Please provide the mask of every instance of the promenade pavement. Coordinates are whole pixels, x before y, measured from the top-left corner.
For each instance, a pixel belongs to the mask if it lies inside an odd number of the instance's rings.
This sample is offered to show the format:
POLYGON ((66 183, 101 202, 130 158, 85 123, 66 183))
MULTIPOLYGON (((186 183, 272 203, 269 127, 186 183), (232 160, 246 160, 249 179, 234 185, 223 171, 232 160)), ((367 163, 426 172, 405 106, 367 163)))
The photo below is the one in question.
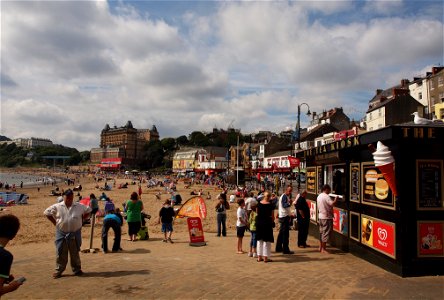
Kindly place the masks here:
MULTIPOLYGON (((227 237, 216 237, 214 233, 204 233, 208 246, 198 247, 190 247, 185 233, 173 236, 175 244, 163 243, 160 235, 154 236, 148 241, 130 242, 122 239, 123 253, 82 253, 81 257, 84 274, 81 278, 73 276, 69 266, 61 279, 51 279, 55 263, 55 250, 52 242, 7 247, 14 255, 13 274, 26 277, 27 281, 15 292, 5 295, 3 299, 195 299, 444 299, 444 278, 440 276, 401 278, 348 253, 335 250, 333 254, 328 255, 317 252, 317 240, 309 236, 309 242, 313 247, 299 250, 295 245, 296 233, 291 231, 291 243, 294 255, 273 254, 273 263, 258 262, 244 254, 236 254, 236 238, 233 232, 227 237)), ((248 233, 243 242, 245 251, 249 242, 248 233)), ((89 241, 85 237, 83 248, 87 248, 89 241)), ((93 246, 98 247, 101 243, 96 239, 93 246)))

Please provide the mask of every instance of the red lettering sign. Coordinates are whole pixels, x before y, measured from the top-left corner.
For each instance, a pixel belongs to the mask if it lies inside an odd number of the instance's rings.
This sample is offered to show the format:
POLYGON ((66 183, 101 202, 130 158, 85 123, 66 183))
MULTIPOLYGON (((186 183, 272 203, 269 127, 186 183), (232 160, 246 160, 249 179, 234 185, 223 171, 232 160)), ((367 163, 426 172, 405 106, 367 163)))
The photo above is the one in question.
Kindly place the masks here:
POLYGON ((189 231, 190 241, 190 245, 204 245, 205 243, 203 228, 202 226, 201 219, 197 217, 189 217, 187 220, 188 227, 189 231))
POLYGON ((391 256, 395 256, 395 230, 394 225, 390 225, 379 221, 374 219, 373 226, 373 247, 391 256))

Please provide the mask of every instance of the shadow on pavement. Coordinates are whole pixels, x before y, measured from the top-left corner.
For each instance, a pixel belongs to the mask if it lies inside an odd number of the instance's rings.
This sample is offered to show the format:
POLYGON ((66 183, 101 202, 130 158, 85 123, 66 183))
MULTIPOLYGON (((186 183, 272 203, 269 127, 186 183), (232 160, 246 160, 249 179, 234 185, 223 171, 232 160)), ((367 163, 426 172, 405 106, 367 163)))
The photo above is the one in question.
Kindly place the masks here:
POLYGON ((333 257, 330 257, 326 255, 317 257, 313 257, 299 254, 295 254, 293 255, 277 255, 272 257, 275 262, 290 263, 306 262, 313 261, 325 261, 333 259, 333 257))
POLYGON ((126 250, 122 251, 121 253, 127 254, 131 253, 134 254, 142 254, 151 253, 151 250, 142 248, 136 248, 138 249, 126 250))
POLYGON ((118 277, 134 275, 149 275, 151 271, 147 270, 126 270, 122 271, 113 271, 93 272, 87 272, 86 271, 82 277, 102 277, 106 278, 113 277, 118 277))

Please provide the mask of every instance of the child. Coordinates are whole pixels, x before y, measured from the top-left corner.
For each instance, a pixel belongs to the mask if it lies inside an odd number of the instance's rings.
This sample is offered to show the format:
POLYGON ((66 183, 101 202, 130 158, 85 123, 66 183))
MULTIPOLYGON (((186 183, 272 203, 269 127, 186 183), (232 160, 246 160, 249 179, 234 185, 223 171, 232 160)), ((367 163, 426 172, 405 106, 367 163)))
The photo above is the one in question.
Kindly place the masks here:
POLYGON ((237 244, 237 254, 242 254, 246 253, 242 250, 242 242, 244 234, 246 229, 247 223, 247 215, 245 209, 245 203, 244 199, 240 199, 237 201, 239 208, 238 206, 237 213, 237 220, 236 224, 237 232, 238 243, 237 244))
POLYGON ((164 205, 159 212, 159 220, 158 224, 162 223, 162 231, 164 234, 164 238, 163 242, 168 242, 173 243, 171 237, 173 230, 173 219, 175 215, 175 211, 174 210, 171 206, 171 202, 170 200, 166 200, 164 204, 164 205))
POLYGON ((10 275, 10 271, 13 260, 13 255, 8 251, 5 248, 9 241, 13 239, 16 235, 20 227, 20 223, 17 217, 13 215, 2 215, 0 218, 0 297, 5 294, 13 291, 19 288, 19 287, 24 282, 20 280, 14 280, 14 276, 10 275))
POLYGON ((256 223, 257 209, 256 211, 257 206, 256 204, 252 204, 249 219, 249 227, 251 234, 250 250, 248 256, 256 258, 257 256, 256 247, 257 249, 256 230, 256 223))

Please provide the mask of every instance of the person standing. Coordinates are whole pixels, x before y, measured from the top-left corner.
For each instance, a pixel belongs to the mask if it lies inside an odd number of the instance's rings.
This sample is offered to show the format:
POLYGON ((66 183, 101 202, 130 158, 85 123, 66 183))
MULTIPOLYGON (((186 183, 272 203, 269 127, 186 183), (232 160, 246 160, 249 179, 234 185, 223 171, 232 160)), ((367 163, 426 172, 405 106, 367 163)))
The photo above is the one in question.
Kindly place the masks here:
POLYGON ((15 280, 14 276, 10 274, 10 272, 13 260, 13 255, 7 250, 5 248, 9 242, 11 240, 15 237, 20 227, 20 223, 18 218, 13 215, 2 215, 0 218, 0 297, 5 294, 12 292, 19 288, 24 282, 20 280, 15 280))
POLYGON ((322 187, 321 192, 317 198, 317 204, 319 216, 319 220, 320 242, 319 251, 322 253, 329 253, 326 249, 326 245, 329 240, 330 235, 332 231, 333 225, 333 208, 336 203, 338 199, 337 195, 333 201, 329 195, 331 191, 331 187, 327 184, 322 187))
POLYGON ((237 201, 238 206, 237 213, 237 219, 236 223, 237 235, 237 254, 243 254, 245 253, 242 248, 242 243, 246 228, 247 228, 247 224, 248 220, 247 213, 245 210, 245 202, 243 198, 242 198, 237 201))
POLYGON ((103 220, 102 235, 102 249, 104 253, 108 253, 108 232, 110 228, 112 228, 115 236, 113 245, 112 252, 117 252, 121 249, 120 245, 121 241, 121 227, 123 223, 123 219, 118 213, 113 211, 109 211, 106 215, 103 220))
POLYGON ((44 211, 44 215, 55 225, 56 231, 55 243, 57 255, 56 258, 56 272, 52 275, 54 279, 61 277, 66 267, 68 260, 68 253, 69 251, 72 270, 75 276, 79 276, 83 275, 79 253, 81 245, 81 232, 83 220, 86 219, 91 211, 91 207, 83 205, 79 203, 73 202, 74 195, 72 190, 68 189, 64 193, 63 201, 49 207, 44 211))
POLYGON ((220 193, 217 198, 220 201, 216 204, 215 208, 217 216, 217 236, 220 237, 222 233, 222 236, 226 236, 226 219, 227 217, 226 210, 230 208, 230 206, 227 200, 226 195, 225 193, 220 193))
POLYGON ((294 254, 294 252, 289 250, 289 233, 291 214, 290 210, 291 206, 291 199, 292 187, 287 187, 286 192, 282 194, 278 201, 278 212, 280 227, 276 247, 276 252, 283 252, 283 254, 294 254))
POLYGON ((298 239, 297 244, 299 248, 303 248, 310 247, 306 242, 307 241, 310 219, 310 210, 306 200, 306 196, 307 194, 306 190, 302 190, 302 191, 298 196, 295 202, 295 207, 297 215, 298 233, 298 239))
POLYGON ((265 192, 263 199, 259 202, 257 206, 256 227, 257 251, 257 260, 258 262, 262 261, 266 262, 273 261, 270 259, 271 253, 271 245, 274 241, 273 231, 274 225, 274 211, 275 207, 270 201, 270 196, 269 192, 265 192))
POLYGON ((130 200, 128 200, 125 207, 127 216, 128 231, 129 237, 129 241, 136 241, 136 236, 141 227, 142 218, 141 215, 143 208, 144 210, 143 204, 141 200, 139 200, 137 192, 133 192, 130 196, 130 200))
POLYGON ((160 209, 159 214, 159 220, 158 224, 161 223, 162 225, 161 231, 164 233, 164 237, 163 242, 168 242, 173 243, 171 237, 173 230, 173 220, 175 216, 175 212, 172 206, 171 207, 171 202, 170 200, 166 200, 163 207, 160 209))

